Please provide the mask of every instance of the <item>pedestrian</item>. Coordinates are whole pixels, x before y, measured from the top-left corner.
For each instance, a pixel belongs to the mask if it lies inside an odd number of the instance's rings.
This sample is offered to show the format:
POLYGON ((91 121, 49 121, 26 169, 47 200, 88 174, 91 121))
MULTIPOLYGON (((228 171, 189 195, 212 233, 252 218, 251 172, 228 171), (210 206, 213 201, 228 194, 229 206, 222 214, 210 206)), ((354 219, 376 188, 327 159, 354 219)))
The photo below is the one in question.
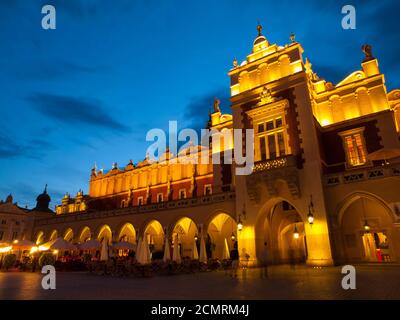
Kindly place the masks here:
POLYGON ((235 242, 233 248, 230 253, 230 258, 232 262, 231 266, 232 268, 231 278, 232 277, 237 278, 237 272, 239 265, 239 257, 238 246, 237 242, 235 242))
POLYGON ((268 278, 268 251, 267 242, 264 242, 261 259, 262 263, 260 271, 260 278, 268 278))

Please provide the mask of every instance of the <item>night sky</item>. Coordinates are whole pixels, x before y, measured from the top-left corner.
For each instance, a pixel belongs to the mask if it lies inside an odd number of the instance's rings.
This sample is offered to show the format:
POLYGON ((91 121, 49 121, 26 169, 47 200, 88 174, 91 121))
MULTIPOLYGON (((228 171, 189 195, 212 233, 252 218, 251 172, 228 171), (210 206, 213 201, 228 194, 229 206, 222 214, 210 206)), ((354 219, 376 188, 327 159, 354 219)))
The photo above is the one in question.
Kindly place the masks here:
POLYGON ((145 141, 146 132, 152 128, 167 128, 169 120, 177 120, 180 127, 204 128, 215 96, 220 98, 223 111, 229 111, 229 79, 227 75, 235 56, 241 62, 251 51, 258 20, 263 26, 263 33, 271 43, 282 45, 290 42, 289 35, 293 31, 318 75, 336 84, 351 72, 359 69, 363 56, 361 44, 370 43, 386 78, 388 90, 400 86, 398 58, 400 54, 398 15, 400 7, 399 1, 229 1, 115 0, 111 1, 79 0, 0 0, 0 200, 11 192, 20 206, 34 206, 36 197, 47 182, 53 208, 67 190, 72 196, 81 188, 87 193, 90 170, 96 160, 98 168, 110 169, 114 161, 124 167, 131 159, 135 162, 142 160, 150 143, 145 141), (46 4, 53 4, 57 11, 57 30, 43 30, 41 26, 41 7, 46 4), (357 11, 357 30, 343 30, 341 26, 341 7, 346 4, 353 4, 357 11))

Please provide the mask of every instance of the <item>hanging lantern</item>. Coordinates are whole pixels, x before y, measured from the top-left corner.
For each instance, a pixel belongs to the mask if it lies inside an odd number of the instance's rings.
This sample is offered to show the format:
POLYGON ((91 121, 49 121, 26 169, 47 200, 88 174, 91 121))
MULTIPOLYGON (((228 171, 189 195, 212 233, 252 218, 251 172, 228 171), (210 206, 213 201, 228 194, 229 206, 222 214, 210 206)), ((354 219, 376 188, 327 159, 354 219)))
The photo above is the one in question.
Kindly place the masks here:
POLYGON ((309 216, 307 216, 309 224, 312 225, 314 222, 314 217, 310 209, 308 215, 309 216))
POLYGON ((196 241, 198 241, 198 235, 196 233, 194 239, 196 241))
POLYGON ((239 231, 242 231, 243 227, 243 225, 241 221, 240 216, 239 219, 237 227, 239 231))
POLYGON ((236 238, 233 232, 232 232, 231 236, 231 240, 234 241, 236 238))
POLYGON ((368 233, 370 231, 370 227, 366 219, 364 225, 364 230, 368 233))
POLYGON ((295 224, 294 232, 293 235, 295 239, 298 239, 299 237, 299 233, 297 229, 297 225, 295 224))

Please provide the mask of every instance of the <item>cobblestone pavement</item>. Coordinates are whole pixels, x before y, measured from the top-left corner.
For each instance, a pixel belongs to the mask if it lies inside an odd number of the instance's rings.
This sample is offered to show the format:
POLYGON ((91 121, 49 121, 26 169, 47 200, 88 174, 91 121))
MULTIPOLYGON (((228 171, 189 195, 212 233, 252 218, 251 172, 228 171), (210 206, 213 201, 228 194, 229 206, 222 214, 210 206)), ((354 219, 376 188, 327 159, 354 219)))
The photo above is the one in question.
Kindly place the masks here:
POLYGON ((260 278, 260 269, 241 270, 237 279, 232 278, 223 272, 212 272, 171 276, 162 276, 150 278, 115 278, 108 276, 92 275, 84 272, 76 273, 57 272, 56 290, 42 290, 41 285, 41 273, 0 272, 0 300, 5 299, 400 299, 400 265, 364 265, 356 266, 357 274, 357 290, 344 290, 341 286, 342 275, 340 267, 333 267, 318 269, 301 266, 297 266, 294 270, 287 266, 276 266, 268 268, 268 279, 260 278))

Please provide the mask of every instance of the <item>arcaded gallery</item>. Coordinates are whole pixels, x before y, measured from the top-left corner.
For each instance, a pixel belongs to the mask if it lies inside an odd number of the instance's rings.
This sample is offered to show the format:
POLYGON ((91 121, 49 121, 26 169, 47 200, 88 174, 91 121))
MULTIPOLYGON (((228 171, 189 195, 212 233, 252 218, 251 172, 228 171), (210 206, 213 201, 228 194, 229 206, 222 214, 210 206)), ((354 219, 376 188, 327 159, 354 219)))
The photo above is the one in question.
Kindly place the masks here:
MULTIPOLYGON (((163 259, 166 245, 179 249, 179 257, 194 259, 227 259, 232 246, 237 242, 241 262, 253 267, 261 263, 284 264, 292 260, 314 266, 324 266, 349 262, 366 262, 387 263, 400 262, 400 89, 387 92, 385 80, 371 46, 365 44, 359 51, 348 53, 360 57, 360 68, 335 85, 314 72, 301 44, 297 42, 294 34, 288 35, 288 43, 281 46, 270 42, 258 24, 250 53, 242 62, 235 58, 229 71, 231 114, 221 114, 218 100, 211 101, 208 128, 223 133, 238 129, 254 129, 254 165, 251 175, 236 175, 236 163, 185 164, 173 161, 178 155, 168 150, 154 162, 146 156, 139 164, 129 161, 130 155, 126 153, 126 165, 115 164, 108 170, 98 169, 95 165, 89 174, 90 188, 71 195, 67 193, 54 211, 48 209, 50 198, 46 191, 38 197, 38 206, 32 210, 17 207, 10 200, 0 203, 0 220, 12 214, 29 221, 18 227, 18 234, 0 224, 1 242, 30 240, 39 246, 60 237, 74 245, 82 245, 87 242, 130 243, 134 249, 144 238, 149 246, 150 259, 163 259)), ((231 151, 238 142, 220 138, 211 141, 209 157, 231 151)), ((190 146, 191 154, 201 155, 209 149, 202 146, 190 146)))

